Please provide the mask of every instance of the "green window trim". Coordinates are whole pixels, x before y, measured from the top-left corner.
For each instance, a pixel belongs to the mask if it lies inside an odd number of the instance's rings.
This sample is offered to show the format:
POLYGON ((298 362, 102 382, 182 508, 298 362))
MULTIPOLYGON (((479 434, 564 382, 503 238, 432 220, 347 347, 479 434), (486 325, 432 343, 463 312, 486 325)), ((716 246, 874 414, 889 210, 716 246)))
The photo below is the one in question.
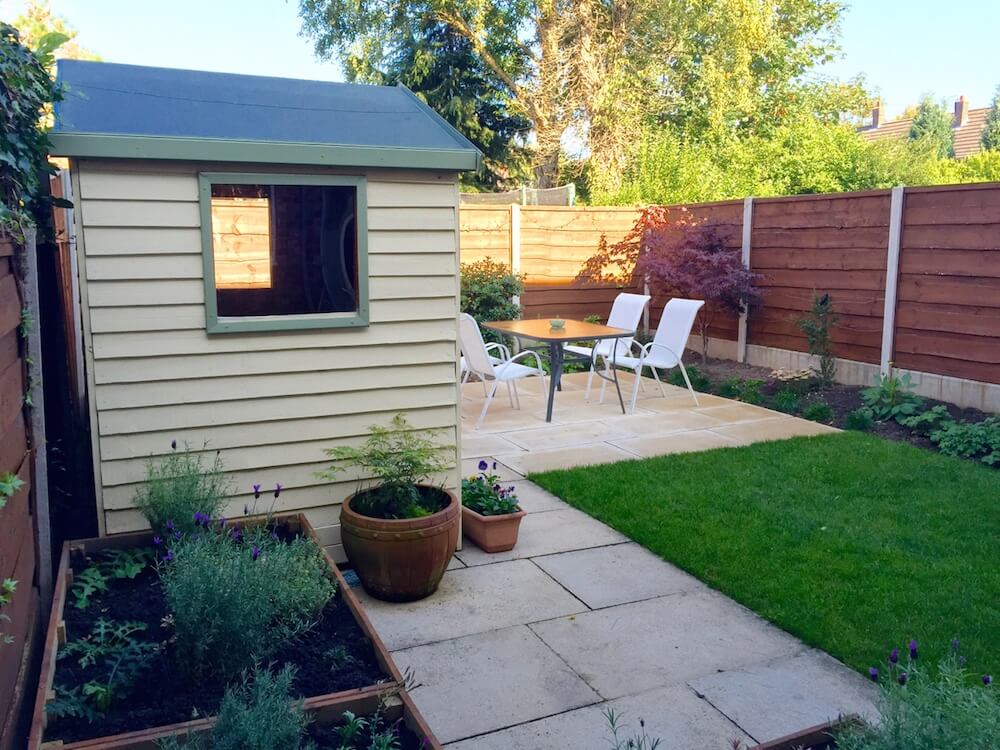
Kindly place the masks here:
POLYGON ((283 174, 236 172, 232 173, 202 172, 199 176, 199 196, 206 320, 206 330, 208 334, 368 327, 370 318, 368 255, 368 225, 367 180, 364 176, 283 174), (357 271, 358 275, 358 308, 356 312, 338 312, 317 314, 240 317, 220 317, 218 313, 211 212, 211 192, 213 184, 252 184, 339 186, 353 186, 356 190, 357 271))

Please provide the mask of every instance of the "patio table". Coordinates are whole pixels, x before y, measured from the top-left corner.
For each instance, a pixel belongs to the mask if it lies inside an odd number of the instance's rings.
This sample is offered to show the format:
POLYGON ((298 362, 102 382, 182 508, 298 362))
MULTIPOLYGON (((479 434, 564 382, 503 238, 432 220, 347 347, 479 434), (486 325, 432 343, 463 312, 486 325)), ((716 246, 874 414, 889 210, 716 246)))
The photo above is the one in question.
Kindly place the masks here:
MULTIPOLYGON (((552 328, 549 320, 538 319, 534 320, 514 320, 489 322, 481 324, 484 328, 522 340, 534 340, 547 345, 551 371, 545 422, 551 422, 555 392, 561 389, 561 378, 566 355, 564 344, 584 340, 606 340, 613 339, 612 358, 616 358, 619 339, 633 337, 637 332, 584 321, 566 319, 563 328, 552 328)), ((614 383, 623 415, 626 413, 615 366, 611 368, 612 376, 608 377, 595 366, 596 354, 592 352, 590 358, 570 354, 570 360, 588 361, 601 378, 614 383)))

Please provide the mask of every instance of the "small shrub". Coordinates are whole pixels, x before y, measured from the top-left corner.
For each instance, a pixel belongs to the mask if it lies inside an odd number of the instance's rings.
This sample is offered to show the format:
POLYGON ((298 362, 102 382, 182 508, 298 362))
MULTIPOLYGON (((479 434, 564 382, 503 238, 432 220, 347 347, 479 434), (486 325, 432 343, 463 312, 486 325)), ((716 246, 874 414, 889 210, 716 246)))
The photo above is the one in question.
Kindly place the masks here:
POLYGON ((199 512, 214 516, 221 510, 230 491, 230 485, 223 473, 220 455, 216 453, 211 463, 207 466, 202 455, 191 451, 187 445, 178 451, 176 441, 171 444, 171 452, 160 459, 150 459, 147 463, 146 480, 135 496, 135 505, 156 532, 166 534, 168 524, 183 532, 195 530, 194 514, 199 512))
POLYGON ((872 413, 869 409, 863 407, 849 413, 845 419, 845 425, 846 429, 866 432, 871 430, 874 424, 874 419, 872 413))
POLYGON ((159 741, 157 747, 162 750, 305 750, 313 746, 305 739, 310 717, 303 709, 303 702, 291 698, 291 689, 295 674, 294 666, 286 665, 282 670, 273 673, 268 669, 256 665, 251 671, 243 672, 240 684, 227 689, 219 710, 217 720, 210 732, 188 738, 182 743, 178 737, 159 741))
POLYGON ((161 565, 160 573, 166 599, 172 614, 182 666, 198 676, 212 671, 234 676, 257 660, 266 658, 287 641, 311 628, 336 589, 319 550, 311 540, 300 538, 285 543, 262 527, 231 533, 213 524, 211 528, 185 536, 172 547, 161 565))
POLYGON ((946 455, 975 460, 991 466, 1000 466, 1000 417, 993 416, 979 423, 959 422, 947 423, 930 435, 931 439, 937 446, 939 451, 946 455))
MULTIPOLYGON (((523 286, 522 278, 512 273, 508 266, 487 258, 475 262, 461 264, 461 280, 460 303, 462 311, 469 314, 478 322, 517 319, 521 314, 520 306, 514 304, 513 297, 521 294, 523 286)), ((484 339, 502 343, 502 336, 494 332, 483 330, 484 339)))
POLYGON ((89 607, 91 596, 108 591, 108 582, 117 579, 135 579, 153 560, 152 550, 141 548, 135 549, 116 549, 104 550, 98 555, 99 559, 75 576, 71 592, 74 598, 74 606, 80 610, 89 607))
MULTIPOLYGON (((687 365, 686 370, 693 389, 699 392, 709 392, 712 387, 711 380, 704 374, 700 370, 696 365, 687 365)), ((679 367, 671 369, 666 379, 669 384, 685 388, 687 387, 681 371, 679 367)))
POLYGON ((836 373, 836 359, 832 350, 831 327, 836 323, 838 316, 834 311, 832 299, 829 294, 818 295, 814 292, 811 308, 808 315, 796 320, 796 326, 806 335, 809 353, 819 358, 819 368, 815 371, 822 389, 833 385, 836 373))
MULTIPOLYGON (((463 504, 476 512, 486 516, 511 514, 518 511, 517 497, 513 486, 504 487, 500 485, 499 477, 492 473, 487 473, 488 465, 486 461, 479 461, 479 474, 462 480, 462 498, 463 504)), ((496 470, 496 462, 493 462, 493 470, 496 470)))
POLYGON ((871 410, 873 417, 876 421, 883 421, 894 420, 898 422, 905 418, 913 416, 918 413, 924 404, 924 400, 913 392, 913 385, 909 373, 904 374, 901 378, 896 376, 890 368, 888 375, 880 376, 879 383, 875 386, 864 389, 861 394, 864 405, 871 410))
POLYGON ((815 401, 805 406, 802 412, 802 417, 809 420, 828 424, 832 422, 834 417, 834 413, 832 407, 824 401, 815 401))
POLYGON ((882 720, 877 724, 847 730, 837 735, 837 750, 986 750, 995 748, 1000 732, 1000 696, 988 675, 976 676, 966 670, 955 641, 951 652, 936 669, 926 668, 919 663, 916 641, 910 641, 909 657, 900 657, 900 649, 894 649, 885 665, 871 668, 869 676, 880 685, 879 708, 882 720))
POLYGON ((909 417, 904 417, 899 420, 900 424, 909 428, 921 435, 928 436, 954 422, 945 405, 938 405, 930 409, 909 417))
POLYGON ((611 732, 611 739, 610 750, 655 750, 661 746, 662 739, 650 737, 646 732, 644 719, 639 720, 639 730, 634 734, 629 734, 621 720, 621 716, 612 707, 602 711, 611 732))
POLYGON ((795 414, 799 411, 801 402, 800 395, 790 388, 785 387, 776 392, 772 398, 772 406, 777 410, 786 413, 795 414))
MULTIPOLYGON (((376 479, 378 483, 363 493, 358 493, 352 501, 352 509, 375 518, 412 518, 428 515, 441 509, 446 501, 444 493, 420 488, 418 484, 447 469, 449 464, 442 455, 442 447, 429 439, 415 434, 403 415, 397 414, 388 428, 373 424, 370 428, 371 435, 362 447, 343 446, 326 450, 326 454, 336 460, 360 467, 367 475, 376 479)), ((338 478, 343 467, 333 465, 319 476, 330 480, 338 478)), ((439 433, 429 432, 431 437, 439 433)))
POLYGON ((762 402, 763 397, 760 391, 763 381, 758 379, 745 379, 737 377, 733 377, 723 382, 719 388, 719 395, 728 398, 732 398, 750 404, 758 404, 762 402))

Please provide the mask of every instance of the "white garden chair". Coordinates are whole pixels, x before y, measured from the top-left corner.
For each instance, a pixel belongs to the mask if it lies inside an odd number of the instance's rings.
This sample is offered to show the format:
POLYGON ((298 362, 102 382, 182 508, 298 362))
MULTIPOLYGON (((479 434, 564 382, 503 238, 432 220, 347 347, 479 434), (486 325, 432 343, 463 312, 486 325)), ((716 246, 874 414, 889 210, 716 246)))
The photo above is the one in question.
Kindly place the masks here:
MULTIPOLYGON (((607 322, 607 326, 628 330, 637 330, 644 311, 650 300, 651 296, 628 293, 620 293, 615 299, 607 322)), ((634 338, 600 340, 594 348, 568 344, 564 346, 564 350, 591 358, 592 363, 588 376, 584 399, 589 400, 595 364, 598 358, 603 359, 606 372, 610 370, 609 362, 613 351, 626 355, 631 352, 634 342, 634 338)), ((606 381, 602 385, 602 401, 606 381)))
POLYGON ((516 386, 516 381, 523 378, 537 376, 541 379, 541 395, 546 396, 545 375, 539 355, 531 350, 525 350, 511 358, 506 348, 494 348, 493 351, 508 354, 504 360, 496 364, 497 357, 490 355, 477 322, 471 315, 462 313, 459 320, 459 335, 461 349, 467 373, 476 375, 484 384, 486 391, 484 404, 474 429, 479 430, 498 387, 501 382, 506 384, 511 406, 520 409, 519 395, 516 386), (534 359, 534 366, 523 365, 516 361, 527 357, 534 359))
MULTIPOLYGON (((699 402, 682 361, 682 357, 698 313, 705 301, 677 298, 673 298, 666 304, 653 340, 641 348, 638 357, 627 354, 616 354, 612 365, 626 369, 630 369, 636 374, 631 399, 630 412, 634 411, 639 389, 641 385, 643 367, 649 367, 660 388, 661 395, 665 396, 662 383, 656 369, 668 370, 678 366, 697 407, 699 402)), ((602 386, 601 401, 603 402, 604 390, 602 386)))

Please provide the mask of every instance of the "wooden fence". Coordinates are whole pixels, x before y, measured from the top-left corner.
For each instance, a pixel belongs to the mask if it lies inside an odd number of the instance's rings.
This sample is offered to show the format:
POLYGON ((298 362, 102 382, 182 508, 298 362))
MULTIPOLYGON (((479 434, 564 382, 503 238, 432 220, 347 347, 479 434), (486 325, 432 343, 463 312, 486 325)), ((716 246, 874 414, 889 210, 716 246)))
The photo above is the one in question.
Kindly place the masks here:
POLYGON ((40 621, 39 564, 35 519, 35 480, 31 425, 25 407, 25 397, 29 390, 29 372, 21 337, 22 309, 27 304, 15 265, 23 251, 0 235, 0 477, 9 473, 18 477, 24 484, 0 509, 0 581, 11 579, 18 583, 10 602, 0 608, 0 638, 8 636, 10 643, 0 643, 0 748, 15 747, 15 731, 25 693, 26 676, 30 670, 40 621))
MULTIPOLYGON (((885 366, 887 359, 906 369, 996 384, 1000 383, 1000 184, 988 183, 718 202, 685 207, 695 218, 718 223, 734 248, 741 248, 763 291, 765 305, 749 317, 745 330, 745 344, 805 352, 807 341, 794 322, 808 310, 814 291, 831 293, 839 319, 831 334, 839 358, 885 366)), ((522 301, 525 317, 606 315, 618 288, 585 285, 575 279, 586 259, 595 253, 602 235, 614 243, 631 227, 639 213, 632 208, 496 207, 462 206, 461 239, 462 262, 487 256, 508 263, 527 277, 522 301)), ((712 337, 737 342, 741 326, 736 318, 715 316, 712 337)), ((650 323, 654 327, 665 300, 654 300, 650 323)))

